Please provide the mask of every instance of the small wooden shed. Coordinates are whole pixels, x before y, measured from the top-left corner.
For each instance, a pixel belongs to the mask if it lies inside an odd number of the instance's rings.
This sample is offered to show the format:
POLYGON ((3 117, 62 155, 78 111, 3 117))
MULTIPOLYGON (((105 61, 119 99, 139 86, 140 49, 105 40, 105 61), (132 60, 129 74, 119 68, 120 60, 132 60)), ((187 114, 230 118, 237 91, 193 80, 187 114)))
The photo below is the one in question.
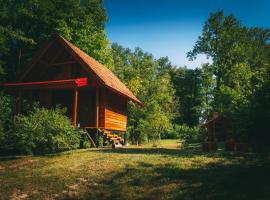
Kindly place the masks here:
POLYGON ((67 108, 67 113, 73 121, 74 127, 80 126, 86 130, 89 129, 102 130, 104 134, 110 131, 125 133, 127 129, 127 103, 130 100, 140 105, 143 105, 141 101, 105 66, 98 62, 74 45, 59 35, 55 33, 36 54, 24 71, 19 75, 16 82, 12 83, 5 83, 4 87, 16 93, 19 97, 18 108, 19 113, 22 109, 22 99, 29 99, 30 102, 37 101, 44 107, 51 108, 60 105, 67 108))
POLYGON ((211 141, 217 140, 222 141, 224 141, 231 138, 232 134, 232 120, 228 117, 219 113, 215 112, 212 118, 204 124, 202 126, 207 128, 208 136, 208 140, 211 141))

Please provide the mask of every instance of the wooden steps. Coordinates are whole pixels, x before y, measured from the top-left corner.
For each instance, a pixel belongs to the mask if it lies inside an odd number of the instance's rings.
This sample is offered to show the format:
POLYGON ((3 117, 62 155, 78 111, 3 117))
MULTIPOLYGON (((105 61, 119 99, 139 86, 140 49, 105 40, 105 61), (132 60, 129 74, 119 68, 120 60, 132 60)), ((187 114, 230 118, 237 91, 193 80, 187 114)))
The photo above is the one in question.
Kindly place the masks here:
POLYGON ((111 142, 114 148, 119 147, 121 147, 124 143, 124 139, 118 135, 117 134, 113 134, 111 131, 105 130, 101 130, 100 133, 110 142, 111 142))
MULTIPOLYGON (((113 148, 122 147, 123 144, 124 146, 124 139, 120 136, 110 131, 103 129, 100 128, 93 130, 96 131, 105 138, 103 145, 104 143, 106 146, 106 141, 107 141, 112 144, 112 146, 113 148)), ((94 148, 98 147, 98 143, 97 145, 94 140, 88 132, 87 128, 83 128, 84 132, 86 135, 91 145, 91 147, 95 147, 94 148)))

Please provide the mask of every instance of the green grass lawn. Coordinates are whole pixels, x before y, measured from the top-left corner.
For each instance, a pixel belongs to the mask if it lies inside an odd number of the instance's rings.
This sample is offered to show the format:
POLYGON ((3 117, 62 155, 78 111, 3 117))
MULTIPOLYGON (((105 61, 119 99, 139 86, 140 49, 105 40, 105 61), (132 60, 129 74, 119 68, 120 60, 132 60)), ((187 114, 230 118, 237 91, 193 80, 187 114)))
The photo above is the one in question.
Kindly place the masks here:
POLYGON ((156 200, 161 199, 250 199, 254 200, 263 199, 270 199, 270 156, 265 154, 245 153, 228 153, 221 151, 213 153, 206 153, 201 151, 199 144, 191 144, 181 148, 181 143, 176 140, 165 140, 160 143, 158 148, 153 148, 151 144, 143 146, 130 146, 126 148, 118 149, 91 149, 68 152, 58 155, 36 157, 36 156, 5 158, 0 158, 0 199, 152 199, 156 200))

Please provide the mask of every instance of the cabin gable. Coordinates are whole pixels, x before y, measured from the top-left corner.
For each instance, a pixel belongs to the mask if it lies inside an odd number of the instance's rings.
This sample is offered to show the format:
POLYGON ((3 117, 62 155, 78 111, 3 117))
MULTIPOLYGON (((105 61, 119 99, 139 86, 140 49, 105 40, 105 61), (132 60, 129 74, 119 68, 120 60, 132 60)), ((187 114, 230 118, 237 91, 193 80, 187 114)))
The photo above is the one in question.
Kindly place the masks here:
POLYGON ((96 78, 94 74, 82 66, 62 45, 59 41, 55 40, 55 42, 48 47, 44 53, 30 66, 29 70, 20 77, 20 81, 25 82, 43 81, 56 80, 60 80, 75 79, 83 77, 89 78, 89 81, 96 82, 96 78))

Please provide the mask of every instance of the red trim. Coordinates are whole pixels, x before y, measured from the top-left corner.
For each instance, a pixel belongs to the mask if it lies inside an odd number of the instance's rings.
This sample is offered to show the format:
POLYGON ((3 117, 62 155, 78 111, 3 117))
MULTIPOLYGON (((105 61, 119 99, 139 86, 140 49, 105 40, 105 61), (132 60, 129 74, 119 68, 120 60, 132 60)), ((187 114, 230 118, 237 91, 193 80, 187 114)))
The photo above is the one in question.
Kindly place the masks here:
POLYGON ((77 79, 76 82, 78 87, 82 87, 87 85, 88 81, 88 79, 86 78, 79 78, 81 79, 77 79))
POLYGON ((80 87, 87 86, 88 84, 88 79, 86 78, 79 78, 77 79, 59 80, 44 81, 38 82, 25 82, 9 83, 5 83, 1 86, 8 87, 25 87, 30 86, 41 87, 51 86, 51 87, 60 85, 64 87, 80 87))

